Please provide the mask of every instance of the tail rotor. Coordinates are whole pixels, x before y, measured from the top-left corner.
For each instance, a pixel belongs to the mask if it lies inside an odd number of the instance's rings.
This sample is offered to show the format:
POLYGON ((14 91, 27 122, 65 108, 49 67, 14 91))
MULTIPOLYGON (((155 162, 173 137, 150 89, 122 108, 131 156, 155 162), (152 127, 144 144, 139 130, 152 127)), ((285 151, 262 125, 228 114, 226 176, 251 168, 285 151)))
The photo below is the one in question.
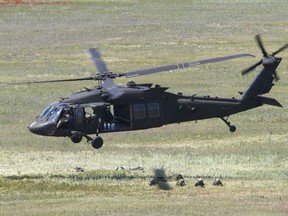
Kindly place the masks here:
MULTIPOLYGON (((261 34, 259 34, 255 36, 255 38, 256 42, 261 51, 263 55, 263 58, 259 61, 251 66, 242 71, 241 72, 242 75, 245 75, 257 68, 258 66, 262 64, 263 66, 275 63, 276 62, 275 55, 283 51, 287 48, 288 48, 288 43, 281 47, 276 51, 271 54, 271 55, 267 53, 266 48, 265 50, 264 44, 260 35, 261 34)), ((273 74, 275 81, 278 81, 280 79, 275 69, 273 72, 273 74)))

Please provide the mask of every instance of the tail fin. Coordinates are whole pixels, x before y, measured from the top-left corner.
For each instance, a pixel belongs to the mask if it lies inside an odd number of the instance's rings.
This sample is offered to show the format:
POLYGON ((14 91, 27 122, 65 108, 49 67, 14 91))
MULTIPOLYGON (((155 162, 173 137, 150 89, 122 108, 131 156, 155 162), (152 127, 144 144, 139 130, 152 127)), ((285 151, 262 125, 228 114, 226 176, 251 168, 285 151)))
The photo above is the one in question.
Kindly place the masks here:
POLYGON ((264 67, 247 89, 243 94, 241 98, 243 100, 254 98, 260 95, 264 94, 269 93, 274 84, 273 85, 273 81, 275 78, 275 71, 282 59, 281 58, 273 57, 270 56, 265 58, 261 61, 264 67))
MULTIPOLYGON (((241 98, 243 100, 252 99, 258 97, 269 92, 274 84, 273 85, 273 80, 278 81, 279 79, 276 70, 282 59, 275 56, 277 54, 283 51, 288 48, 288 43, 281 47, 276 51, 269 55, 265 49, 263 42, 260 35, 258 34, 255 38, 256 41, 258 46, 263 54, 263 58, 259 61, 241 72, 243 76, 244 75, 252 71, 257 67, 261 65, 265 66, 248 88, 243 94, 241 98)), ((261 96, 261 100, 265 103, 272 105, 280 105, 277 101, 273 99, 269 99, 262 97, 261 96), (274 102, 276 101, 277 103, 274 102)))

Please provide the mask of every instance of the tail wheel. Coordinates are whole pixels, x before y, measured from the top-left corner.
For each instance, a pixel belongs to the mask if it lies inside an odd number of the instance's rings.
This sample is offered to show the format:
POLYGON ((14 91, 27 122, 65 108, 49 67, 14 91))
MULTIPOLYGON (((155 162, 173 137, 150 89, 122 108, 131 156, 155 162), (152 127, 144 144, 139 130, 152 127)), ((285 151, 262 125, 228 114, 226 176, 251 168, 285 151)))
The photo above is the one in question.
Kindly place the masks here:
POLYGON ((230 132, 235 132, 236 131, 236 127, 232 125, 232 126, 229 127, 230 132))
POLYGON ((97 136, 97 137, 91 140, 92 147, 96 149, 98 149, 102 147, 104 142, 103 143, 103 139, 101 137, 97 136))
POLYGON ((74 133, 73 133, 71 137, 71 141, 74 143, 78 143, 82 141, 82 136, 80 134, 74 133))

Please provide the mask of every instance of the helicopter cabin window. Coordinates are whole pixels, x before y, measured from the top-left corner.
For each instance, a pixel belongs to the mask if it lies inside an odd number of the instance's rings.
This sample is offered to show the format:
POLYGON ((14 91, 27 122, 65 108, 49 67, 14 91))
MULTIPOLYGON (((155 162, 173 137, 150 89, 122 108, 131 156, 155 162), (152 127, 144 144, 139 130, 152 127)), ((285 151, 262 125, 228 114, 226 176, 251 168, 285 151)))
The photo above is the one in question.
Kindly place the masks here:
POLYGON ((150 103, 146 106, 148 106, 148 114, 149 118, 156 118, 160 116, 160 108, 159 103, 150 103))
POLYGON ((129 122, 130 120, 130 108, 129 104, 118 104, 120 105, 115 105, 114 108, 114 113, 115 119, 117 119, 119 121, 125 122, 129 122))
POLYGON ((145 117, 145 105, 143 104, 134 104, 133 107, 133 111, 134 119, 144 119, 145 117))
POLYGON ((85 107, 84 110, 85 118, 85 122, 88 123, 95 123, 97 119, 97 117, 93 109, 94 108, 89 107, 85 107))

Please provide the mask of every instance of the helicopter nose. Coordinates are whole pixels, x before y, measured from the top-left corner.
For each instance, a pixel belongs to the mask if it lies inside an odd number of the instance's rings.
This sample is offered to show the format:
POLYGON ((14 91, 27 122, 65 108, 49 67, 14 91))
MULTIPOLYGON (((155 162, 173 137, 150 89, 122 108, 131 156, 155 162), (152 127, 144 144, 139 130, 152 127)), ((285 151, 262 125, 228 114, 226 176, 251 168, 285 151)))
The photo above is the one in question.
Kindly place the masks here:
POLYGON ((49 136, 53 135, 56 129, 56 125, 55 123, 43 122, 39 122, 35 121, 29 126, 28 127, 29 131, 33 133, 38 135, 49 136))

